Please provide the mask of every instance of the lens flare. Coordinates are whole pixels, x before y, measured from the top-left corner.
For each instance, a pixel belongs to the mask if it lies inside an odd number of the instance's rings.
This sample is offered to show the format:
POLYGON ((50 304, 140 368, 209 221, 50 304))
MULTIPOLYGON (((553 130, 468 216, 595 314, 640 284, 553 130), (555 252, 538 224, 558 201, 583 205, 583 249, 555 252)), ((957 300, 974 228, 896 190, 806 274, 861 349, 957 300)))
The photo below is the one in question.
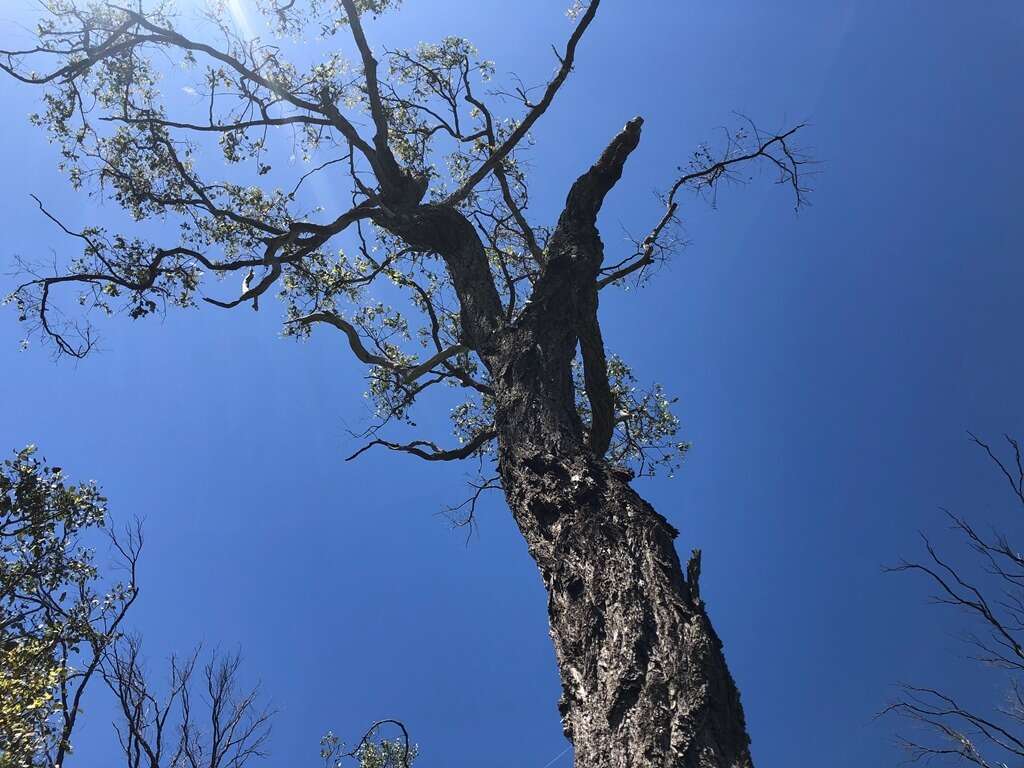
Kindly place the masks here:
POLYGON ((247 40, 252 40, 255 36, 254 30, 250 22, 248 13, 245 6, 245 0, 227 0, 226 6, 240 34, 247 40))

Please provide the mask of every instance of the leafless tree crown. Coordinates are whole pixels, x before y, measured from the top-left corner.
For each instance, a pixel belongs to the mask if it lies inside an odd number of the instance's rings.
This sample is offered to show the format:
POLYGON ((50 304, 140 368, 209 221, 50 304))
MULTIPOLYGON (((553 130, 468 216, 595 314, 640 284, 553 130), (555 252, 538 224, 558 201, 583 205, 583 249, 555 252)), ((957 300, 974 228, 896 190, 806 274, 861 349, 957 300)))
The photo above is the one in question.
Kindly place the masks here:
MULTIPOLYGON (((922 537, 927 558, 919 561, 905 561, 890 570, 897 572, 913 572, 923 574, 934 589, 934 602, 959 609, 968 620, 962 638, 969 650, 969 660, 1001 674, 1005 683, 1005 700, 984 707, 968 701, 939 685, 902 685, 902 695, 884 711, 904 718, 915 727, 899 738, 912 760, 938 759, 957 764, 971 764, 988 768, 1004 768, 1024 760, 1024 558, 1005 529, 983 532, 964 515, 944 511, 964 546, 965 558, 954 559, 944 553, 923 533, 922 537)), ((1017 514, 1024 513, 1024 464, 1018 440, 1004 435, 1006 454, 972 434, 971 440, 983 452, 1010 489, 1017 514)), ((1019 519, 1012 517, 1011 526, 1015 526, 1019 519)))

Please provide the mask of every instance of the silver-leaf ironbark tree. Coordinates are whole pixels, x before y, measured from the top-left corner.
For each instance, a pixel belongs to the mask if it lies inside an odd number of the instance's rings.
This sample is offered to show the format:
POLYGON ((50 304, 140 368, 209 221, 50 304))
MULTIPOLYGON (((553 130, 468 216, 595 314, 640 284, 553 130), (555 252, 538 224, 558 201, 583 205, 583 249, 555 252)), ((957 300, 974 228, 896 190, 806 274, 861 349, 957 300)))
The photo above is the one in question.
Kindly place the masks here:
POLYGON ((674 543, 678 532, 633 489, 632 478, 675 463, 687 446, 675 437, 678 424, 660 387, 637 391, 626 363, 605 351, 599 316, 600 292, 649 277, 677 242, 673 232, 683 192, 711 193, 746 164, 766 165, 801 203, 804 160, 791 143, 800 126, 765 134, 749 121, 718 144, 701 146, 669 182, 651 230, 630 253, 605 258, 597 216, 641 139, 642 118, 631 118, 569 188, 561 215, 547 226, 532 222, 523 154, 531 131, 568 80, 581 42, 599 12, 600 0, 578 2, 569 10, 574 27, 544 88, 496 88, 494 66, 457 36, 407 50, 375 50, 363 21, 400 5, 398 0, 262 0, 261 9, 280 38, 271 42, 239 35, 221 3, 198 29, 180 25, 171 2, 46 0, 34 46, 0 53, 0 67, 22 82, 45 87, 44 109, 34 118, 62 148, 62 165, 75 186, 100 190, 139 219, 177 221, 176 240, 156 243, 91 227, 73 231, 40 204, 41 210, 81 244, 81 252, 52 273, 33 271, 11 296, 23 319, 66 355, 85 356, 95 343, 91 326, 55 310, 58 289, 76 288, 84 308, 108 312, 123 306, 134 319, 175 306, 253 307, 274 290, 286 305, 285 333, 302 337, 318 326, 333 327, 367 369, 378 420, 367 433, 367 443, 438 462, 476 457, 496 471, 480 487, 501 487, 548 590, 551 631, 563 686, 561 715, 579 767, 666 766, 737 768, 752 765, 739 695, 699 592, 699 552, 683 570, 674 543), (404 442, 385 431, 405 421, 421 393, 438 384, 467 395, 452 414, 459 446, 445 449, 419 435, 404 442), (309 206, 303 187, 311 177, 346 178, 352 204, 336 211, 309 206), (309 170, 281 185, 274 142, 288 142, 309 170), (366 288, 381 281, 407 297, 398 309, 371 300, 366 288), (190 77, 191 103, 160 96, 177 77, 190 77), (231 275, 241 287, 229 297, 208 279, 231 275), (211 151, 224 155, 232 176, 208 162, 211 151), (305 34, 320 40, 319 49, 293 44, 305 34), (498 101, 515 104, 515 117, 498 114, 498 101))

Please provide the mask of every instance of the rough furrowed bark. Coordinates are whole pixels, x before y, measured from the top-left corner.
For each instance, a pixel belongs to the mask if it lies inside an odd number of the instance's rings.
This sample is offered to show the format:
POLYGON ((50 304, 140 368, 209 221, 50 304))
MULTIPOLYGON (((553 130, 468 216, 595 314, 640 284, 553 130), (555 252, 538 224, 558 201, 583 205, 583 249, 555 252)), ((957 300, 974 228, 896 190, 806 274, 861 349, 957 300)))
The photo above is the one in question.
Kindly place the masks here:
POLYGON ((540 570, 549 595, 550 625, 563 685, 560 707, 565 731, 574 744, 577 768, 620 768, 646 766, 690 768, 749 768, 752 764, 739 695, 725 662, 721 645, 699 597, 694 568, 692 589, 685 579, 672 541, 678 532, 628 485, 629 475, 583 452, 570 456, 522 450, 523 443, 501 441, 502 475, 511 508, 540 570))

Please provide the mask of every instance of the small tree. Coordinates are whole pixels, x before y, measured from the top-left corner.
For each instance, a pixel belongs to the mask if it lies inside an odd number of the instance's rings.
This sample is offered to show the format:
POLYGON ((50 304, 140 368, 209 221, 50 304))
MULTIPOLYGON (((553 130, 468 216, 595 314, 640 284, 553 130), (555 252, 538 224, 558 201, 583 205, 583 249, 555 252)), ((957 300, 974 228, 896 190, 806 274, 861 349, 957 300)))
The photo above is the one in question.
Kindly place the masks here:
POLYGON ((270 42, 238 34, 225 3, 215 4, 204 29, 181 28, 171 2, 45 0, 36 46, 6 53, 0 67, 23 83, 45 87, 45 108, 34 119, 62 148, 62 165, 74 186, 111 196, 135 218, 177 221, 178 237, 162 244, 93 227, 66 231, 82 250, 52 273, 35 270, 11 296, 23 319, 68 355, 85 356, 96 341, 90 325, 61 316, 54 295, 60 288, 75 287, 85 308, 142 318, 169 306, 258 307, 275 290, 285 303, 285 333, 299 337, 330 327, 365 365, 378 420, 366 433, 367 443, 433 462, 477 458, 490 470, 477 486, 502 489, 548 590, 551 629, 563 685, 560 712, 580 767, 647 765, 732 768, 751 765, 740 699, 698 590, 699 560, 693 558, 685 577, 673 542, 677 533, 629 484, 634 477, 677 462, 686 448, 661 388, 635 388, 627 363, 605 350, 598 313, 600 292, 649 278, 677 244, 673 228, 684 192, 711 194, 746 164, 763 164, 802 202, 802 159, 791 142, 799 126, 765 134, 749 122, 702 147, 667 180, 663 206, 633 250, 605 257, 596 217, 641 139, 642 118, 630 119, 568 190, 564 208, 553 222, 534 221, 523 154, 530 131, 551 105, 573 69, 578 47, 598 14, 600 0, 572 4, 573 29, 545 86, 496 85, 496 68, 462 38, 452 37, 409 49, 373 50, 362 17, 393 10, 400 0, 261 0, 261 9, 283 40, 270 42), (421 394, 440 385, 466 396, 452 411, 458 446, 445 449, 421 434, 400 434, 421 394), (347 182, 350 206, 324 211, 306 194, 310 177, 326 175, 347 182), (161 97, 184 68, 195 102, 161 97), (372 299, 367 287, 384 281, 396 307, 372 299), (287 152, 307 163, 289 178, 278 162, 287 152), (352 60, 340 50, 337 34, 348 33, 352 60), (214 151, 229 163, 228 172, 206 160, 214 151), (236 289, 209 282, 232 275, 236 289))
POLYGON ((374 722, 354 747, 348 748, 333 732, 329 732, 321 740, 321 757, 324 763, 324 768, 342 768, 353 763, 362 768, 409 768, 419 753, 418 746, 410 742, 408 731, 401 721, 390 719, 374 722), (390 740, 380 735, 381 731, 388 727, 399 730, 400 735, 390 740))
MULTIPOLYGON (((168 682, 162 694, 148 678, 142 654, 142 640, 136 636, 126 636, 109 649, 102 674, 116 701, 121 720, 114 725, 127 768, 242 768, 267 758, 274 711, 261 702, 260 686, 243 687, 240 680, 241 655, 213 652, 200 668, 200 651, 170 658, 168 682)), ((410 741, 408 731, 401 721, 389 719, 374 722, 354 747, 349 748, 331 731, 320 740, 320 755, 326 768, 410 768, 419 751, 410 741), (390 740, 379 736, 387 726, 398 730, 401 736, 390 740)))
POLYGON ((48 467, 36 457, 32 445, 0 465, 0 767, 64 766, 86 689, 97 674, 127 612, 138 594, 134 572, 142 540, 136 528, 120 539, 109 537, 128 574, 123 582, 110 586, 96 568, 89 540, 105 523, 106 501, 94 484, 68 485, 60 467, 48 467))
MULTIPOLYGON (((240 679, 241 655, 214 652, 200 665, 200 649, 186 655, 172 655, 168 664, 168 678, 163 690, 148 677, 140 636, 125 635, 110 646, 101 669, 106 684, 114 696, 119 718, 113 723, 126 768, 240 768, 266 761, 274 711, 262 701, 260 686, 244 687, 240 679)), ((349 748, 331 731, 320 741, 320 756, 326 768, 410 768, 418 753, 402 721, 388 719, 374 722, 354 747, 349 748), (401 735, 391 740, 380 737, 385 727, 397 730, 401 735)))
POLYGON ((159 694, 147 679, 141 655, 141 639, 127 636, 112 647, 103 671, 105 681, 115 697, 120 713, 120 722, 114 725, 128 768, 173 768, 204 765, 208 768, 243 768, 251 759, 266 757, 265 746, 270 734, 271 711, 259 704, 259 688, 241 689, 238 682, 239 656, 214 654, 202 667, 198 684, 195 679, 199 657, 198 650, 185 657, 173 656, 170 661, 170 675, 166 694, 159 694))
POLYGON ((1020 514, 1024 512, 1024 462, 1018 440, 1005 435, 1009 456, 1002 457, 990 445, 971 434, 972 441, 986 454, 1001 478, 1009 484, 1015 511, 1009 516, 1005 528, 985 534, 962 515, 946 511, 953 529, 961 538, 963 558, 953 559, 944 554, 922 533, 927 559, 903 562, 891 571, 922 573, 934 588, 934 602, 959 609, 967 617, 963 640, 970 649, 969 661, 996 671, 1004 677, 1005 700, 982 707, 967 705, 957 693, 938 685, 902 685, 902 696, 884 711, 902 717, 917 728, 899 738, 913 760, 934 759, 951 764, 976 765, 985 768, 1006 768, 1024 761, 1024 557, 1012 542, 1019 537, 1020 514))

